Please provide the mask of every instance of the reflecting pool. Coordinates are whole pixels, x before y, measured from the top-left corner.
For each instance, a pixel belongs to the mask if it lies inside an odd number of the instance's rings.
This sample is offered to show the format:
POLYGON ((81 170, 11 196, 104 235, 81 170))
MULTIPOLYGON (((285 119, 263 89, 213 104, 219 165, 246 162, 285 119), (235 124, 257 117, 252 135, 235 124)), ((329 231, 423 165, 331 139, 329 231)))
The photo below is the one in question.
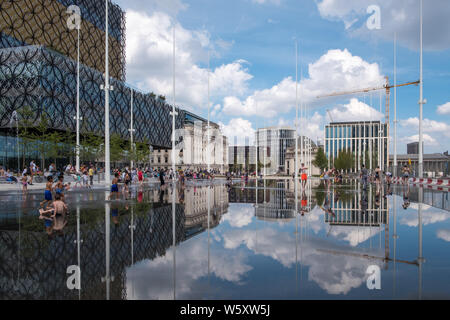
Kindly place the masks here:
POLYGON ((160 191, 158 186, 131 187, 130 194, 111 195, 101 190, 74 190, 65 195, 70 214, 57 217, 52 227, 46 227, 44 220, 39 219, 38 205, 43 199, 43 192, 29 192, 26 196, 18 192, 0 192, 0 299, 7 299, 450 299, 450 210, 448 193, 404 186, 378 187, 374 185, 363 191, 358 181, 348 181, 343 185, 326 188, 320 181, 312 181, 303 189, 292 180, 281 181, 235 182, 232 186, 217 182, 213 185, 202 184, 171 187, 160 191), (369 290, 367 270, 379 269, 380 289, 369 290))

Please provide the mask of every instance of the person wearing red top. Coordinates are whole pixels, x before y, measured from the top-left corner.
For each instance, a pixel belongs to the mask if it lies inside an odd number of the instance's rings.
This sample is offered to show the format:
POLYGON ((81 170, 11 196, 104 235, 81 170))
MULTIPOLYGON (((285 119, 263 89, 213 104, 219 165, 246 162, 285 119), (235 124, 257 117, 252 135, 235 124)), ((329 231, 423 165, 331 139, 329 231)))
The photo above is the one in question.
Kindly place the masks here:
POLYGON ((140 185, 144 184, 143 183, 143 179, 144 179, 142 170, 140 169, 139 168, 138 175, 138 180, 140 185))
POLYGON ((307 172, 308 168, 307 169, 303 163, 301 165, 301 175, 302 187, 304 188, 306 185, 308 178, 307 172))

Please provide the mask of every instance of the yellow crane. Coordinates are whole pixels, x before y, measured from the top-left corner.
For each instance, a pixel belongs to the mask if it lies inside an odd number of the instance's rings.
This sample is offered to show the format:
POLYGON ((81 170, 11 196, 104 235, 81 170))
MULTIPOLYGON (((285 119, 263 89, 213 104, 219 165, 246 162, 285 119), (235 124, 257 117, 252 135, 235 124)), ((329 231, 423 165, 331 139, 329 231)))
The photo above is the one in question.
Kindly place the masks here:
POLYGON ((390 93, 391 89, 401 87, 413 85, 419 85, 420 81, 411 82, 395 85, 389 85, 389 76, 385 76, 386 82, 382 87, 377 87, 348 91, 340 92, 336 92, 329 94, 316 97, 318 99, 337 96, 350 95, 360 93, 367 93, 382 90, 386 90, 386 114, 387 134, 388 139, 387 142, 387 166, 389 169, 390 161, 389 157, 390 139, 389 140, 390 132, 390 93))

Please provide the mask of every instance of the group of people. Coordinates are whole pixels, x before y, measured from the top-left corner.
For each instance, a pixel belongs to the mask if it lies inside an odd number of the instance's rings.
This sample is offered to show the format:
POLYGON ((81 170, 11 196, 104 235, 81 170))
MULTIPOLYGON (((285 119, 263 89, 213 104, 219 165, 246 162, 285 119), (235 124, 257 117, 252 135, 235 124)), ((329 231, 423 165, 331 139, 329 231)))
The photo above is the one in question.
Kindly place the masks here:
POLYGON ((39 214, 39 219, 44 221, 45 228, 48 235, 51 236, 55 233, 61 233, 67 223, 68 209, 65 199, 65 192, 70 189, 70 183, 66 184, 64 182, 64 176, 61 174, 55 182, 52 175, 47 177, 46 187, 44 193, 44 200, 40 204, 39 214))
POLYGON ((324 170, 324 171, 320 178, 324 180, 327 186, 331 186, 332 182, 333 182, 336 184, 342 184, 343 182, 343 172, 338 170, 334 168, 330 169, 328 169, 324 170))

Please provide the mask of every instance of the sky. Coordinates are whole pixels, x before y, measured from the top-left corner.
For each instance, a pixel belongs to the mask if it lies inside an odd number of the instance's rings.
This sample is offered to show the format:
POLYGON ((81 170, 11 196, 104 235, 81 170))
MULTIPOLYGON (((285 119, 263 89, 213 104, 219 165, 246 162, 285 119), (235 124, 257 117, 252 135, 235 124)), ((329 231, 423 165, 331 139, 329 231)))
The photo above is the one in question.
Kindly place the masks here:
MULTIPOLYGON (((223 132, 233 145, 236 135, 238 144, 243 145, 247 135, 253 141, 255 129, 270 126, 294 126, 296 113, 296 72, 298 81, 298 97, 301 120, 298 132, 315 140, 322 139, 324 126, 330 122, 330 117, 335 121, 374 120, 385 121, 385 91, 326 98, 317 97, 335 92, 383 87, 387 75, 391 85, 394 81, 394 35, 397 34, 397 84, 419 80, 419 31, 420 11, 419 0, 145 0, 115 0, 126 11, 127 43, 127 82, 145 92, 165 95, 169 103, 173 102, 173 25, 176 33, 176 105, 206 118, 208 114, 208 77, 209 73, 211 120, 221 125, 223 132), (367 9, 373 5, 380 7, 380 29, 369 28, 374 12, 367 9), (296 70, 296 42, 298 46, 298 67, 296 70)), ((424 108, 424 131, 425 153, 441 153, 450 149, 450 21, 450 0, 426 0, 423 7, 424 27, 424 98, 428 100, 424 108)), ((406 143, 418 141, 419 127, 419 86, 408 86, 397 89, 398 153, 406 153, 406 143)), ((393 136, 394 96, 392 91, 391 100, 391 137, 393 136)))

